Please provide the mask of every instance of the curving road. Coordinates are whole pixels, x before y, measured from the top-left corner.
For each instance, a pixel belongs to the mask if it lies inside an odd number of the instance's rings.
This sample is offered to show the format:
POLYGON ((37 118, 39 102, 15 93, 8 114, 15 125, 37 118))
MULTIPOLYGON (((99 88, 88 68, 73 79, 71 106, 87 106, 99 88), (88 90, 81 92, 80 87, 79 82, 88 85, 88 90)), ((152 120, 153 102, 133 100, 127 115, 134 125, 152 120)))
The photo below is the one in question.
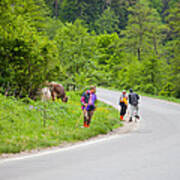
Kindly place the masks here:
MULTIPOLYGON (((180 178, 180 105, 160 100, 157 100, 145 97, 141 97, 140 109, 141 119, 139 128, 129 134, 117 136, 111 139, 106 139, 98 142, 87 144, 52 153, 14 160, 0 161, 0 180, 112 180, 179 180, 180 178)), ((99 98, 104 99, 116 105, 119 97, 119 92, 116 92, 102 89, 98 89, 97 93, 99 98)))

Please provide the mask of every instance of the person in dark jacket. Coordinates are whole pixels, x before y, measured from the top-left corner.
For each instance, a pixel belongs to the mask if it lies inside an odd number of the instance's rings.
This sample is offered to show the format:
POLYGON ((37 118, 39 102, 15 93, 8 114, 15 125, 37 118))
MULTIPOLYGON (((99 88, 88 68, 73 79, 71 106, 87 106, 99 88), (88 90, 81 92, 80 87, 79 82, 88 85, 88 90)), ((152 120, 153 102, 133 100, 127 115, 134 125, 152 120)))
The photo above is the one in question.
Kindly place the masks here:
POLYGON ((133 90, 131 89, 129 90, 130 92, 128 96, 129 103, 130 107, 130 115, 129 122, 132 122, 133 118, 134 117, 138 119, 140 118, 138 113, 139 111, 139 105, 138 107, 140 97, 139 96, 137 93, 133 92, 133 90))

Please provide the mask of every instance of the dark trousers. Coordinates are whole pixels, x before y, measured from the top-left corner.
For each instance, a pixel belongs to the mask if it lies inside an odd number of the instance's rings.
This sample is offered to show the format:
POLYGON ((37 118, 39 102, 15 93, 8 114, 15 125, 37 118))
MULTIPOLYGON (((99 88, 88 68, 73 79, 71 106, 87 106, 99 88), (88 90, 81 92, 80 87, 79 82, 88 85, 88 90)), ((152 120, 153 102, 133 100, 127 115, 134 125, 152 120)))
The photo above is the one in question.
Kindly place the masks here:
POLYGON ((84 110, 84 123, 87 123, 85 124, 90 125, 91 120, 94 112, 94 110, 88 111, 84 110))
POLYGON ((126 114, 127 106, 125 103, 120 103, 121 108, 120 115, 123 116, 126 114))

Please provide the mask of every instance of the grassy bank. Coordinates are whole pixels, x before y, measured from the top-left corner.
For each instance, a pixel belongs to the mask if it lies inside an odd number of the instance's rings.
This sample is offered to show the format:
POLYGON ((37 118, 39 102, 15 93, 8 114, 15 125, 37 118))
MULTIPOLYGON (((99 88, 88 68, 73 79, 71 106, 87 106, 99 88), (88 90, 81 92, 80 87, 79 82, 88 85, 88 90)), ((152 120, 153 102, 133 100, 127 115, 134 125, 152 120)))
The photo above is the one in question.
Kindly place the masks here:
POLYGON ((111 107, 100 102, 98 102, 96 111, 93 117, 92 122, 90 128, 80 128, 83 124, 83 117, 81 108, 80 103, 80 96, 73 92, 68 93, 69 98, 69 102, 65 104, 61 102, 35 102, 28 99, 28 103, 21 100, 17 100, 11 97, 5 97, 0 94, 0 154, 5 153, 16 153, 22 151, 52 146, 56 146, 62 143, 67 142, 74 142, 87 139, 91 137, 95 136, 99 134, 104 134, 122 125, 119 121, 118 114, 119 114, 117 110, 111 107))

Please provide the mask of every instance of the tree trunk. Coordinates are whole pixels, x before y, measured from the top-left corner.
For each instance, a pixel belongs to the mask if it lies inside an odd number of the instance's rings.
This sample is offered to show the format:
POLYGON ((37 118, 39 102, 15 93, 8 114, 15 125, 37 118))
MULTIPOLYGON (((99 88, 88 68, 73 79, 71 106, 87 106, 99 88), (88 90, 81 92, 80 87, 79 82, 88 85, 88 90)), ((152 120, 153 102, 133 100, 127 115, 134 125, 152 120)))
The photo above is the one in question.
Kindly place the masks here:
POLYGON ((58 0, 55 0, 55 15, 57 19, 58 16, 58 0))
POLYGON ((153 41, 154 46, 154 50, 155 52, 157 56, 158 54, 157 47, 156 38, 154 36, 153 41))
POLYGON ((140 48, 137 49, 138 57, 139 62, 141 59, 141 53, 140 48))

